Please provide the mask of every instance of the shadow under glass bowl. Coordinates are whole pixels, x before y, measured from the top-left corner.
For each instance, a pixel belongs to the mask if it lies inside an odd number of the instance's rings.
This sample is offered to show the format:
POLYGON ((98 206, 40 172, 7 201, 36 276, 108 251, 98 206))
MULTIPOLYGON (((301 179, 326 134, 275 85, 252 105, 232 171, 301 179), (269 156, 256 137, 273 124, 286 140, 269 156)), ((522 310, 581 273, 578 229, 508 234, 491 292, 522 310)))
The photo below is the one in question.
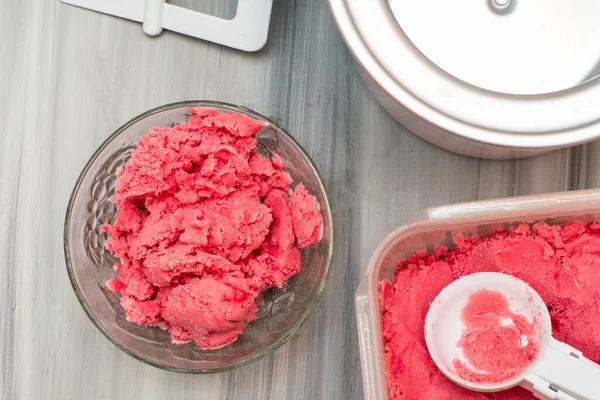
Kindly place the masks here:
POLYGON ((275 350, 294 334, 310 313, 325 285, 330 270, 333 248, 333 225, 331 211, 322 181, 316 166, 301 145, 286 132, 264 116, 239 106, 210 101, 190 101, 165 105, 146 112, 126 123, 110 136, 95 152, 82 171, 73 190, 67 210, 64 231, 64 249, 69 278, 80 303, 94 324, 111 342, 131 356, 156 367, 172 371, 191 373, 208 373, 230 370, 257 360, 275 350), (207 107, 244 114, 267 123, 258 135, 257 151, 265 155, 279 154, 294 183, 302 182, 318 201, 323 217, 323 237, 320 242, 302 250, 302 270, 286 282, 282 288, 271 288, 259 295, 259 309, 257 317, 233 343, 217 349, 200 349, 192 343, 174 345, 168 333, 157 327, 142 327, 127 321, 120 304, 120 295, 109 291, 105 285, 106 280, 118 276, 112 267, 118 260, 105 249, 106 234, 100 225, 114 222, 117 207, 109 201, 114 192, 118 170, 125 165, 139 137, 155 126, 171 126, 185 121, 191 107, 207 107))

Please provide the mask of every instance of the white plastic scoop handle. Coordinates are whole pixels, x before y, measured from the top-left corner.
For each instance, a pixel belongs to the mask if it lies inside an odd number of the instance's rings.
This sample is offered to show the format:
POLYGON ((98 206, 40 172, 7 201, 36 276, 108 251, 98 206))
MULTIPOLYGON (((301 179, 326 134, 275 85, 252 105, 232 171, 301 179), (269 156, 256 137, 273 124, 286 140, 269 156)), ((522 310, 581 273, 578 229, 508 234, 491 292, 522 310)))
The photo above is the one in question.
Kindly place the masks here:
POLYGON ((581 352, 551 336, 551 322, 546 305, 537 292, 524 282, 509 275, 497 273, 476 273, 456 280, 441 291, 433 302, 428 312, 425 323, 425 338, 430 355, 440 370, 450 379, 461 386, 478 392, 493 392, 505 390, 518 385, 531 391, 537 398, 545 400, 600 400, 600 366, 585 358, 581 352), (463 332, 461 313, 471 294, 483 289, 501 292, 508 300, 513 311, 524 316, 530 321, 534 321, 536 325, 537 342, 540 349, 539 355, 522 374, 511 380, 499 383, 478 383, 465 380, 458 375, 452 363, 459 355, 457 344, 463 332))

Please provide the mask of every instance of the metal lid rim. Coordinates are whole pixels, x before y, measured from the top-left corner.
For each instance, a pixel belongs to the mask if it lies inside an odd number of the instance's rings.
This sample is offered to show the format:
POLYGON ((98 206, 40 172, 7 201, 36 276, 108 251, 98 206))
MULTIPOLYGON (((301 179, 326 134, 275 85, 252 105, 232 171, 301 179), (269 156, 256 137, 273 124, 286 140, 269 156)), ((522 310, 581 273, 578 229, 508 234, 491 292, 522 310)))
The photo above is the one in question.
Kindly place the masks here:
POLYGON ((572 128, 552 131, 532 132, 515 132, 496 130, 468 123, 447 114, 422 101, 399 82, 393 78, 378 61, 361 37, 347 8, 347 0, 329 0, 329 6, 339 31, 349 50, 358 64, 372 79, 382 91, 420 117, 436 125, 454 135, 481 143, 485 143, 508 148, 516 148, 549 149, 576 145, 596 139, 600 136, 599 121, 580 125, 572 128))

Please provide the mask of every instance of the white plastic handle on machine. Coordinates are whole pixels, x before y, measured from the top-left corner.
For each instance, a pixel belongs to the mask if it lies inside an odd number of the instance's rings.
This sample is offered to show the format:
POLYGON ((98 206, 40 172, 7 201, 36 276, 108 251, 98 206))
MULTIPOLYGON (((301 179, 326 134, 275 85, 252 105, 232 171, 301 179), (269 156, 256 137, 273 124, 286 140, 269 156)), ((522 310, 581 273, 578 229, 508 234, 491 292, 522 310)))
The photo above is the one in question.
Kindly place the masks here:
POLYGON ((172 31, 250 52, 259 50, 264 46, 267 40, 273 0, 240 0, 237 6, 235 17, 231 19, 225 19, 171 4, 162 0, 60 0, 61 2, 143 23, 143 31, 150 36, 155 36, 161 33, 163 29, 172 31))
POLYGON ((162 19, 163 11, 165 0, 145 0, 145 4, 143 24, 143 29, 146 34, 150 36, 156 36, 162 32, 162 19))
POLYGON ((444 288, 433 301, 427 314, 425 322, 425 338, 427 346, 433 360, 441 371, 451 380, 468 389, 481 392, 495 392, 509 389, 518 385, 530 391, 538 398, 544 400, 600 400, 600 366, 588 359, 578 350, 552 337, 552 327, 547 307, 537 292, 524 282, 512 276, 499 273, 486 272, 468 275, 453 282, 444 288), (459 354, 458 343, 463 331, 463 324, 461 313, 471 295, 483 289, 500 292, 508 299, 511 309, 515 310, 535 324, 536 339, 539 349, 538 357, 518 376, 500 383, 482 383, 469 381, 459 376, 453 363, 459 354))

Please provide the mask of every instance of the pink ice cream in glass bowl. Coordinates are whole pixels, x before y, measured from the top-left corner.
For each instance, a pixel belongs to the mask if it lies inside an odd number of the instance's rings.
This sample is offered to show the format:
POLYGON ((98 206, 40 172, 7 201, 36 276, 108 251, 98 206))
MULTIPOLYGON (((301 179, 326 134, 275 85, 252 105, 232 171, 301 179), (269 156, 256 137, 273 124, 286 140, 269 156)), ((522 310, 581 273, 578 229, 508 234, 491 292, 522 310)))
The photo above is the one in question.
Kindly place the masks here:
POLYGON ((308 316, 325 286, 331 264, 333 240, 333 221, 325 189, 315 164, 297 141, 274 122, 246 108, 218 102, 192 101, 166 105, 147 111, 123 125, 102 144, 87 163, 77 181, 68 206, 64 234, 64 250, 69 278, 79 301, 94 324, 111 342, 131 356, 153 366, 177 372, 208 373, 229 370, 257 360, 276 349, 295 333, 308 316))

